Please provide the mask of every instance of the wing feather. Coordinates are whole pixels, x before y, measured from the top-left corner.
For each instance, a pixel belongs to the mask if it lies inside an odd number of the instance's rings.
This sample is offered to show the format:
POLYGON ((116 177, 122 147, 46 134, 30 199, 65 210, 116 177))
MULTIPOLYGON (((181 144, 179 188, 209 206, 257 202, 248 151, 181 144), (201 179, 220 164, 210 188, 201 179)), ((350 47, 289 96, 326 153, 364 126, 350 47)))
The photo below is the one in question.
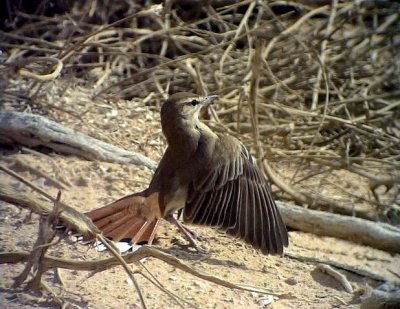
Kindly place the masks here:
POLYGON ((278 209, 271 195, 269 186, 264 176, 258 168, 248 150, 235 138, 228 136, 221 136, 215 146, 215 150, 210 164, 204 167, 204 171, 190 183, 188 198, 183 213, 184 221, 192 223, 216 227, 234 236, 242 239, 256 248, 267 254, 282 254, 284 247, 288 245, 288 238, 287 231, 278 209))

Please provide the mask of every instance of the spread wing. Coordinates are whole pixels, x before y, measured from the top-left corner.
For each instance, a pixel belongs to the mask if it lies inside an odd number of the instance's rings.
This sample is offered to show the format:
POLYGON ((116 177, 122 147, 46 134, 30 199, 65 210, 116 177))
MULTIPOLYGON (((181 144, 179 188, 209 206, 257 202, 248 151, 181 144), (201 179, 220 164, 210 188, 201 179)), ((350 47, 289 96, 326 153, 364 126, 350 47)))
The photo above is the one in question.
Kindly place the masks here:
POLYGON ((211 226, 225 231, 229 234, 240 238, 266 254, 283 254, 283 248, 288 245, 288 237, 286 228, 278 209, 271 195, 268 183, 246 148, 235 138, 228 136, 223 136, 217 141, 211 163, 205 167, 204 171, 189 184, 187 201, 183 213, 184 221, 196 224, 211 226))

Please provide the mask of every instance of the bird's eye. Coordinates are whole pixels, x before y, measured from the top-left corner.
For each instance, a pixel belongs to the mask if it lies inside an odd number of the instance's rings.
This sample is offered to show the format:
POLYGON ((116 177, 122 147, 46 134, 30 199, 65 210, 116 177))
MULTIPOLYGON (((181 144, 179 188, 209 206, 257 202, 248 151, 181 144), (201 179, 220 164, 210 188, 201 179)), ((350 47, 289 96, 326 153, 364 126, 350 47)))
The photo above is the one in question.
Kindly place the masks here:
POLYGON ((192 106, 195 106, 200 103, 199 102, 197 99, 193 99, 190 103, 192 106))

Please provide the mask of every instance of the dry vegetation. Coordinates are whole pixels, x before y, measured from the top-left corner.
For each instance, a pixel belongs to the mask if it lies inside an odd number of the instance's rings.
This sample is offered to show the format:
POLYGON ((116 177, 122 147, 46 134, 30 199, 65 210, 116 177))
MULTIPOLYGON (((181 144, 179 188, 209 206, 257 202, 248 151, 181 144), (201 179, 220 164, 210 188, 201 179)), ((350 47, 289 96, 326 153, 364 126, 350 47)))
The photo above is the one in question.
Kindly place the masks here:
MULTIPOLYGON (((149 117, 134 128, 141 132, 150 126, 157 126, 158 118, 153 115, 169 92, 190 91, 202 94, 218 94, 221 98, 205 116, 211 128, 238 136, 250 148, 274 186, 278 198, 311 208, 390 223, 396 229, 400 221, 400 5, 394 1, 256 1, 252 0, 242 1, 219 0, 203 1, 178 0, 152 4, 150 0, 139 4, 135 1, 94 1, 60 1, 51 7, 47 1, 37 1, 42 5, 32 8, 25 2, 8 1, 8 16, 0 32, 0 67, 3 79, 0 83, 1 105, 4 111, 25 111, 63 120, 64 124, 113 144, 129 148, 129 128, 124 127, 122 119, 114 128, 114 106, 125 108, 121 117, 149 117), (108 123, 92 122, 90 115, 102 109, 107 111, 108 123), (79 96, 70 101, 72 91, 79 96)), ((146 137, 159 141, 151 157, 156 160, 162 151, 157 134, 146 137)), ((146 151, 135 145, 137 152, 146 151)))

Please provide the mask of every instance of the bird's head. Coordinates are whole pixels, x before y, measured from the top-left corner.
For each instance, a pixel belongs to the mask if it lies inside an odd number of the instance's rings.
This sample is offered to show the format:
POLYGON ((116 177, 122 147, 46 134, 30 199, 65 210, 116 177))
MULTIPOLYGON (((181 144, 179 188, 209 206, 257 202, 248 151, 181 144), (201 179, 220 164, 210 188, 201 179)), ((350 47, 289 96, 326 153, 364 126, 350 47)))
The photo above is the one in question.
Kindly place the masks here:
POLYGON ((215 95, 204 96, 200 96, 192 93, 180 92, 172 95, 165 101, 161 109, 161 116, 162 120, 166 117, 172 119, 175 117, 182 118, 189 121, 192 120, 196 121, 198 119, 199 113, 202 107, 207 106, 219 97, 215 95))

